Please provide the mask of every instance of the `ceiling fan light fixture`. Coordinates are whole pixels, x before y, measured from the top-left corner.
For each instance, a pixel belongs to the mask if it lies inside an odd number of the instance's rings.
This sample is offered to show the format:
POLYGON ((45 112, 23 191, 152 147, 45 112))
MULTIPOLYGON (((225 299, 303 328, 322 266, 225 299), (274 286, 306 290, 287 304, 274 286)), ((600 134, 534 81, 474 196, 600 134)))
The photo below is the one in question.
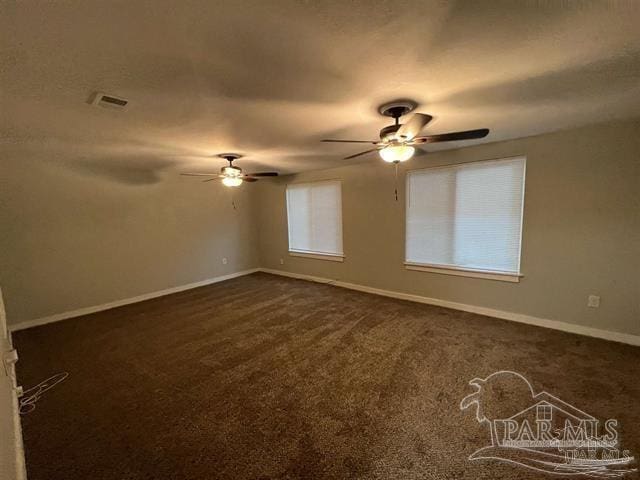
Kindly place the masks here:
POLYGON ((413 156, 415 152, 415 148, 413 146, 405 145, 390 145, 380 150, 379 153, 380 157, 386 162, 390 163, 394 163, 403 162, 409 160, 413 156))
POLYGON ((238 167, 232 166, 226 166, 221 169, 222 170, 222 174, 228 177, 238 177, 241 175, 241 171, 238 167))
POLYGON ((235 187, 240 186, 243 182, 242 178, 241 178, 237 176, 227 176, 222 179, 222 182, 225 186, 230 187, 235 187))

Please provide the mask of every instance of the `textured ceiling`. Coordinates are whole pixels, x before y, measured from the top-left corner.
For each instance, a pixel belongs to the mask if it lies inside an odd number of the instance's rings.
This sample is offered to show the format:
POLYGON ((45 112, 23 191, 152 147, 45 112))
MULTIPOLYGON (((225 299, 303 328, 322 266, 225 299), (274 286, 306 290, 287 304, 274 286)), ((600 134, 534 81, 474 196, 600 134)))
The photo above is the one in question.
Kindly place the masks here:
MULTIPOLYGON (((12 153, 46 152, 49 159, 79 171, 103 169, 112 179, 126 181, 129 175, 219 169, 221 163, 206 156, 233 150, 247 155, 239 166, 292 172, 347 164, 341 157, 359 151, 358 145, 320 144, 322 137, 376 139, 378 130, 390 122, 376 113, 377 104, 400 97, 413 98, 421 104, 418 110, 435 116, 426 133, 486 127, 492 129, 484 143, 640 114, 640 2, 566 1, 311 1, 259 0, 255 1, 151 2, 129 1, 5 2, 0 6, 2 107, 2 144, 12 153), (95 90, 125 97, 131 103, 124 112, 91 107, 87 101, 95 90)), ((428 146, 432 149, 460 147, 461 142, 428 146)), ((373 154, 350 162, 375 161, 373 154)))

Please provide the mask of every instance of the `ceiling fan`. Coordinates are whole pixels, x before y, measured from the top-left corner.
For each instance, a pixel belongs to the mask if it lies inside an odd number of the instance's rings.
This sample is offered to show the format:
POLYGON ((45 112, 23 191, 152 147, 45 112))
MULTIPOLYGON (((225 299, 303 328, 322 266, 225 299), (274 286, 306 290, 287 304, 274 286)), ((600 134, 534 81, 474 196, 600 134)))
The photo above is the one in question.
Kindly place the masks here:
POLYGON ((486 128, 433 135, 417 136, 421 131, 432 119, 431 115, 419 113, 414 113, 406 123, 400 125, 399 118, 411 112, 417 107, 417 103, 413 101, 398 101, 383 105, 378 110, 381 115, 394 118, 394 124, 383 128, 380 132, 380 141, 325 139, 321 142, 352 143, 362 143, 375 145, 374 148, 345 157, 343 159, 350 159, 373 152, 377 151, 383 160, 390 163, 397 163, 407 161, 415 154, 417 145, 440 142, 477 139, 486 137, 490 131, 486 128))
POLYGON ((242 168, 233 165, 233 161, 241 158, 241 155, 232 153, 218 154, 218 157, 223 158, 229 162, 229 165, 222 167, 219 174, 213 173, 181 173, 181 175, 188 176, 208 176, 215 177, 203 181, 205 182, 212 181, 221 178, 224 185, 228 187, 236 187, 241 185, 244 181, 249 182, 254 182, 258 181, 259 177, 271 177, 278 176, 278 172, 263 172, 247 174, 242 173, 242 168))

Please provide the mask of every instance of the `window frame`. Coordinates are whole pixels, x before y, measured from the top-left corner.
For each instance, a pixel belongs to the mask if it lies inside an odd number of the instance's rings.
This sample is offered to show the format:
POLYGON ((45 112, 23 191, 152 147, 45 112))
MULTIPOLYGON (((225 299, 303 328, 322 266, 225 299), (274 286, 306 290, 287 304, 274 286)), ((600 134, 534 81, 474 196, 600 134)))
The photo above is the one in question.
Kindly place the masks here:
POLYGON ((543 404, 541 405, 536 405, 536 419, 544 421, 553 421, 553 410, 552 405, 548 404, 543 404))
POLYGON ((432 273, 466 277, 517 283, 524 277, 521 270, 523 236, 524 212, 526 185, 526 175, 527 159, 526 155, 516 155, 514 156, 461 162, 416 169, 408 170, 405 177, 405 220, 404 263, 406 270, 418 271, 432 273), (407 260, 407 229, 409 214, 408 198, 410 194, 409 181, 411 173, 432 170, 444 169, 478 163, 494 163, 519 159, 523 159, 522 199, 521 203, 518 260, 518 271, 516 272, 487 269, 479 269, 450 264, 439 264, 412 262, 407 260))
POLYGON ((324 179, 326 180, 295 182, 288 183, 285 188, 285 198, 287 233, 287 249, 289 256, 312 259, 339 262, 343 262, 345 257, 344 250, 344 227, 342 201, 342 191, 343 183, 341 179, 324 179), (338 183, 340 190, 340 238, 342 249, 342 253, 321 252, 317 251, 303 250, 291 248, 291 239, 288 191, 290 187, 296 187, 308 185, 316 185, 324 183, 338 183))

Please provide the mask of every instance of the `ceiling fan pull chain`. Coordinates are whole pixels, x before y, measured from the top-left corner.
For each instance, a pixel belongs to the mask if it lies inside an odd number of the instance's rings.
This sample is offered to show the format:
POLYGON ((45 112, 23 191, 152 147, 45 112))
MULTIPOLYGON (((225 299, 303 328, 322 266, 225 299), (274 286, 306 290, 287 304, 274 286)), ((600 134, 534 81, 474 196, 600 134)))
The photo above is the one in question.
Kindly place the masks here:
POLYGON ((395 201, 398 201, 398 162, 394 163, 395 167, 395 201))

